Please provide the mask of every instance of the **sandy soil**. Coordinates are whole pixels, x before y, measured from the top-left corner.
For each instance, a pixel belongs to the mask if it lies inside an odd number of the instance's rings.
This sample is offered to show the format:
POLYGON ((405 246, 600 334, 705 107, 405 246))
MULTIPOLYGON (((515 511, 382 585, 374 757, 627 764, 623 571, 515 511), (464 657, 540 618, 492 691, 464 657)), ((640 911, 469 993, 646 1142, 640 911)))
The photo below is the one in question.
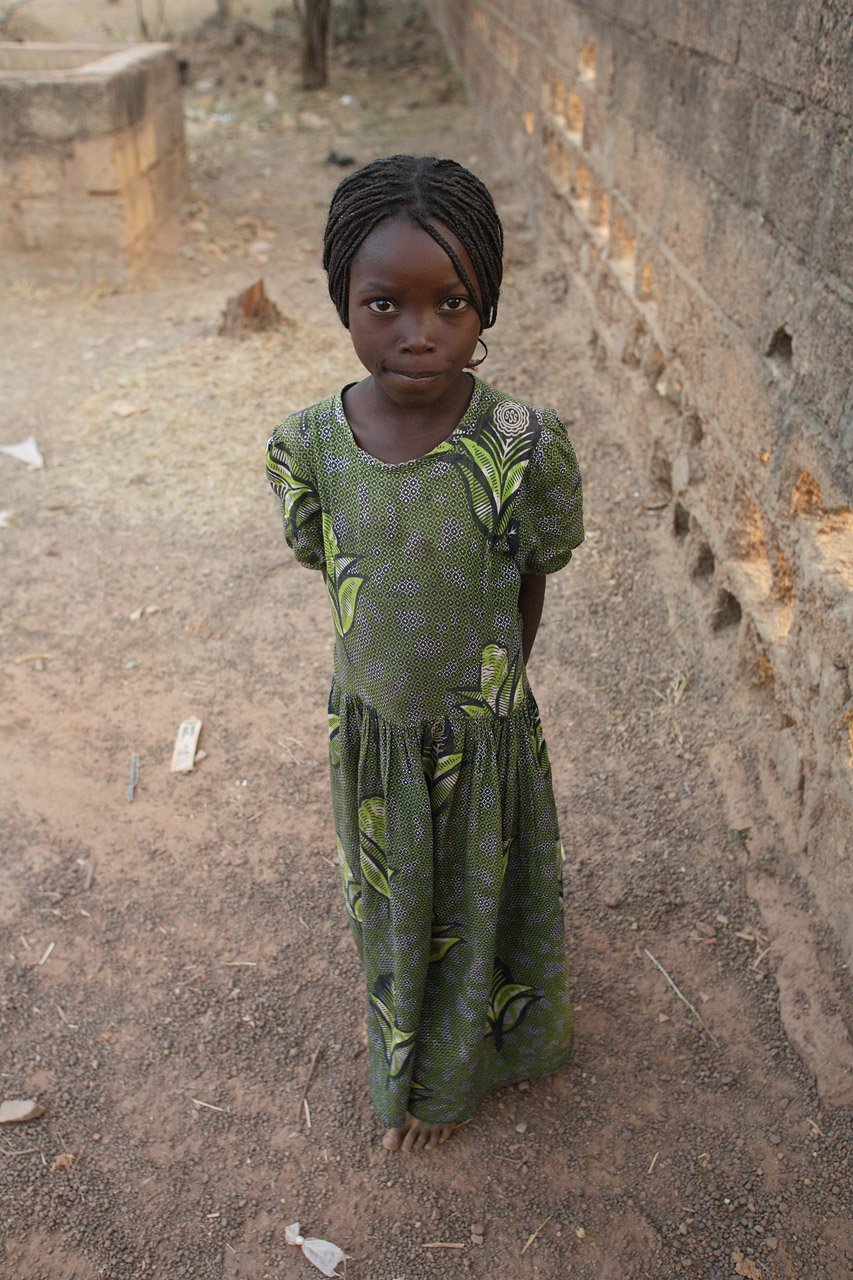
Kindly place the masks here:
POLYGON ((730 702, 724 637, 710 635, 675 566, 667 495, 652 493, 570 281, 532 252, 514 198, 429 29, 416 21, 338 50, 331 92, 307 98, 296 90, 291 58, 248 34, 238 50, 194 43, 187 104, 195 190, 180 257, 161 264, 143 289, 115 293, 59 275, 32 278, 5 267, 2 443, 36 434, 46 465, 39 472, 0 456, 3 621, 0 633, 0 834, 0 1098, 37 1097, 47 1110, 36 1122, 0 1130, 3 1280, 260 1280, 319 1275, 283 1237, 290 1221, 345 1248, 350 1280, 422 1280, 457 1276, 651 1280, 667 1277, 838 1280, 850 1274, 850 1113, 823 1100, 812 1074, 836 1068, 844 973, 804 894, 765 842, 757 859, 744 745, 769 714, 762 689, 730 702), (437 1155, 407 1158, 383 1153, 367 1096, 357 964, 339 894, 327 793, 325 715, 332 632, 320 581, 291 562, 261 470, 263 443, 279 418, 359 374, 324 290, 317 253, 325 206, 340 171, 322 163, 331 148, 364 161, 388 150, 439 150, 472 165, 493 185, 511 237, 506 287, 484 374, 508 389, 556 406, 567 421, 585 471, 589 537, 568 570, 552 580, 531 670, 549 740, 564 838, 568 941, 577 1007, 577 1054, 566 1073, 498 1093, 437 1155), (225 299, 260 274, 285 314, 281 330, 239 342, 215 336, 225 299), (202 717, 204 760, 186 777, 168 773, 175 728, 190 714, 202 717), (802 1050, 795 1053, 779 1013, 786 1004, 802 1050), (132 804, 125 797, 134 753, 141 771, 132 804), (807 973, 802 992, 779 975, 807 973), (681 1001, 653 956, 696 1010, 681 1001))

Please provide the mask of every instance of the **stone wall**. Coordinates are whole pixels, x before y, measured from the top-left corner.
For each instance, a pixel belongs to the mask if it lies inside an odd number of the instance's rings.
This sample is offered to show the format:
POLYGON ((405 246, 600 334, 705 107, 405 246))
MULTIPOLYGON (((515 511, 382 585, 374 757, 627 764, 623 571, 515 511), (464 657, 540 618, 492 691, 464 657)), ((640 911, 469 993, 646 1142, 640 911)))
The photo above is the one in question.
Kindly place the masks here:
POLYGON ((851 96, 853 92, 853 20, 847 0, 427 0, 468 89, 528 198, 532 220, 573 276, 573 298, 583 297, 627 403, 652 484, 670 504, 672 544, 711 638, 724 644, 734 688, 763 689, 776 711, 758 752, 762 787, 823 913, 851 952, 853 706, 849 669, 853 645, 853 388, 853 185, 851 181, 851 96))
POLYGON ((146 262, 153 247, 173 239, 177 216, 186 194, 186 166, 182 98, 176 59, 168 45, 124 47, 0 43, 0 255, 25 254, 58 264, 70 264, 95 278, 120 279, 134 275, 146 262))

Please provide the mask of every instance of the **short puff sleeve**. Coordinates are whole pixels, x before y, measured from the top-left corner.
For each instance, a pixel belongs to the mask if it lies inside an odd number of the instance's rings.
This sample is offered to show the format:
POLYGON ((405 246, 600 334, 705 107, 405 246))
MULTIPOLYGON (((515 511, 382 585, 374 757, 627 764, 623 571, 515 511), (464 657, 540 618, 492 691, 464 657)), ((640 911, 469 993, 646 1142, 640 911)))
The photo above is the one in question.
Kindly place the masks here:
POLYGON ((321 501, 315 482, 307 415, 295 414, 287 418, 276 429, 268 442, 266 456, 266 474, 281 507, 285 538, 297 561, 307 567, 320 570, 325 569, 325 552, 323 535, 321 501))
POLYGON ((550 574, 562 568, 570 561, 573 551, 584 539, 581 477, 577 459, 562 422, 556 414, 549 410, 544 412, 541 432, 525 472, 519 495, 517 515, 519 530, 519 566, 522 574, 550 574))

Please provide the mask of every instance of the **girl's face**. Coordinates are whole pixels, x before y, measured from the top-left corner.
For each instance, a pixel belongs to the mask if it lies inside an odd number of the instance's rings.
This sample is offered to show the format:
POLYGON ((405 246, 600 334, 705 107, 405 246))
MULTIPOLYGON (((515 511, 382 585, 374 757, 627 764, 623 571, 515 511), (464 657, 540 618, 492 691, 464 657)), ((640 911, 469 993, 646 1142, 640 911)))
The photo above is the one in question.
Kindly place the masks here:
MULTIPOLYGON (((356 354, 373 378, 377 389, 399 408, 424 408, 436 404, 456 383, 474 353, 480 331, 480 318, 467 290, 447 254, 421 227, 404 217, 396 217, 380 223, 365 240, 351 264, 349 283, 349 327, 356 354)), ((449 229, 438 223, 435 228, 452 247, 472 282, 476 280, 474 268, 465 249, 449 229)))

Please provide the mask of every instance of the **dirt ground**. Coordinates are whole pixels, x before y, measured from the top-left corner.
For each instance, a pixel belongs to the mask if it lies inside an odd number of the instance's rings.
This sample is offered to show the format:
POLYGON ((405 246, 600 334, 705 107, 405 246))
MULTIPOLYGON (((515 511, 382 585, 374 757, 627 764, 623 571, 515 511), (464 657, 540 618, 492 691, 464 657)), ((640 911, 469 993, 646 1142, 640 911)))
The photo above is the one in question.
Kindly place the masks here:
MULTIPOLYGON (((236 50, 212 36, 185 46, 193 82, 186 95, 193 189, 180 256, 159 263, 143 288, 115 292, 62 274, 31 276, 7 262, 0 286, 4 322, 2 444, 36 434, 46 465, 37 471, 0 455, 2 579, 0 817, 0 1098, 37 1097, 46 1113, 28 1125, 0 1129, 3 1280, 278 1280, 319 1275, 283 1237, 290 1221, 345 1248, 349 1280, 422 1280, 469 1275, 507 1280, 662 1280, 666 1277, 838 1280, 851 1274, 850 1115, 815 1084, 839 1047, 845 973, 802 888, 765 843, 757 866, 745 745, 771 713, 760 689, 731 703, 721 638, 708 630, 673 561, 670 506, 649 485, 570 280, 533 252, 516 200, 429 27, 401 5, 364 43, 338 45, 329 93, 299 93, 287 23, 279 23, 284 54, 246 28, 236 50), (367 1095, 361 1009, 345 999, 358 967, 339 893, 327 789, 325 705, 333 634, 320 579, 293 565, 262 473, 263 444, 278 419, 360 374, 324 289, 318 249, 329 192, 343 171, 323 163, 330 149, 363 161, 394 150, 439 151, 471 164, 492 185, 509 230, 508 276, 484 374, 506 389, 555 406, 567 422, 584 470, 589 536, 569 568, 551 580, 531 670, 550 747, 564 840, 567 932, 577 1011, 577 1050, 569 1071, 498 1093, 438 1154, 408 1158, 383 1152, 367 1095), (260 275, 285 314, 280 330, 237 342, 215 334, 225 299, 260 275), (176 726, 191 714, 201 717, 204 759, 184 777, 168 772, 176 726), (808 974, 802 990, 780 980, 784 967, 808 974), (141 761, 133 802, 126 798, 133 754, 141 761)), ((73 13, 115 14, 93 0, 73 13)))

